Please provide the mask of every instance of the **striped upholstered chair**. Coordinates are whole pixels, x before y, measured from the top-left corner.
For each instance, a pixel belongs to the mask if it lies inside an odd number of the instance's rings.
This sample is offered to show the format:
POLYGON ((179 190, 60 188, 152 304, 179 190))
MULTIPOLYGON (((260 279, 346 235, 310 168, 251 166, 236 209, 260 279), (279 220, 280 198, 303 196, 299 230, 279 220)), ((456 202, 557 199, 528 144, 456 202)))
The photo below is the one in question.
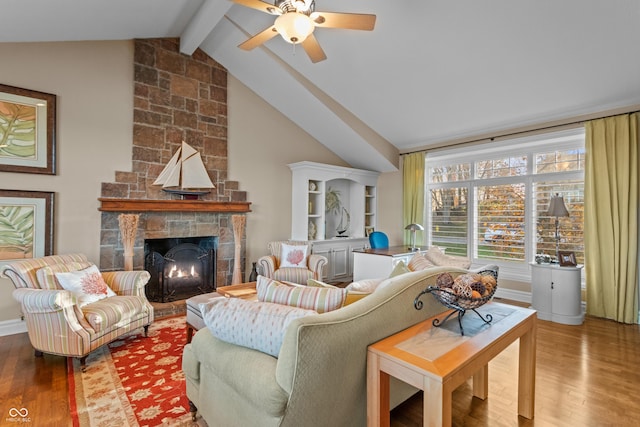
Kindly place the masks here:
POLYGON ((13 262, 1 267, 0 273, 11 280, 16 288, 13 293, 14 298, 19 302, 25 319, 29 337, 37 356, 47 353, 71 357, 79 357, 84 371, 87 354, 95 349, 139 328, 144 328, 145 335, 154 318, 154 310, 145 295, 144 288, 151 275, 146 271, 133 271, 101 272, 102 278, 115 295, 82 305, 74 293, 63 289, 56 277, 55 273, 79 272, 93 266, 82 253, 50 256, 13 262))
POLYGON ((258 265, 261 267, 263 276, 276 280, 285 281, 306 285, 308 279, 322 280, 324 267, 328 262, 327 258, 321 255, 311 254, 311 244, 307 241, 276 241, 268 243, 268 249, 272 255, 262 256, 258 261, 258 265), (307 249, 301 265, 296 267, 284 266, 285 262, 282 258, 283 250, 284 245, 306 247, 307 249))

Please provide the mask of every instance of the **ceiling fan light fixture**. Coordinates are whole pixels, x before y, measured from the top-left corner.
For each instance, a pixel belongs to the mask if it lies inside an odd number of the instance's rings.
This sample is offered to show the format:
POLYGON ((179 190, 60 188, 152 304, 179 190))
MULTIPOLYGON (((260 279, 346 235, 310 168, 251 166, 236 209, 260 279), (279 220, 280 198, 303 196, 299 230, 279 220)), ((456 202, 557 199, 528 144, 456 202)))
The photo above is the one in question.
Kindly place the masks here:
POLYGON ((315 26, 311 18, 305 14, 296 12, 289 12, 281 15, 276 18, 274 25, 279 34, 288 42, 292 44, 298 44, 303 42, 314 30, 315 26))

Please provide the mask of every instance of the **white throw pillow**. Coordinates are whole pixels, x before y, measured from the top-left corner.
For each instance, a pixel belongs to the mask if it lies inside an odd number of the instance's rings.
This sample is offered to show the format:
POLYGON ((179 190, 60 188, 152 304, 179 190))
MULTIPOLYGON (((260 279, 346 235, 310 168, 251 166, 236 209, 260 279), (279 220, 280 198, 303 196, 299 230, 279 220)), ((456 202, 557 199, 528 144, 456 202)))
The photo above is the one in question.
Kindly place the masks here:
POLYGON ((467 269, 470 267, 471 263, 470 259, 464 257, 447 255, 443 252, 437 247, 432 247, 426 251, 425 256, 431 262, 438 266, 446 266, 459 268, 463 269, 467 269))
POLYGON ((271 303, 248 301, 237 298, 219 298, 199 305, 205 324, 216 338, 226 342, 260 351, 277 357, 279 353, 287 326, 295 319, 317 313, 313 311, 285 305, 271 303))
POLYGON ((345 290, 346 288, 350 292, 354 291, 357 292, 370 293, 374 292, 381 283, 387 279, 381 278, 376 279, 364 279, 359 281, 353 282, 346 286, 345 290))
POLYGON ((308 246, 304 245, 294 245, 282 244, 282 249, 280 259, 280 263, 279 268, 307 268, 307 254, 308 246))
POLYGON ((101 274, 96 265, 93 265, 83 270, 69 272, 55 273, 55 277, 63 289, 71 291, 76 297, 79 306, 81 307, 108 297, 116 296, 115 292, 111 290, 103 279, 101 274))

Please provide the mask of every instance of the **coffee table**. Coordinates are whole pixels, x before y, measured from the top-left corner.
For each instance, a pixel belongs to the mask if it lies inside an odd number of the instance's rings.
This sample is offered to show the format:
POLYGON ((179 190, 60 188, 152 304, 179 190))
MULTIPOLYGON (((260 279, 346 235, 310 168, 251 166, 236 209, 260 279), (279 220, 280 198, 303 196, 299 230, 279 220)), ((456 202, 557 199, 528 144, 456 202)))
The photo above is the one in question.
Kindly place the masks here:
POLYGON ((461 336, 456 319, 445 322, 442 327, 434 327, 431 318, 369 346, 367 358, 367 426, 389 426, 389 377, 393 376, 424 391, 423 426, 451 426, 452 392, 469 378, 473 376, 473 395, 484 400, 488 395, 488 362, 519 338, 518 414, 532 420, 534 413, 536 339, 536 315, 534 310, 499 303, 491 302, 481 307, 478 311, 492 314, 493 320, 488 326, 471 311, 463 319, 466 336, 461 336))

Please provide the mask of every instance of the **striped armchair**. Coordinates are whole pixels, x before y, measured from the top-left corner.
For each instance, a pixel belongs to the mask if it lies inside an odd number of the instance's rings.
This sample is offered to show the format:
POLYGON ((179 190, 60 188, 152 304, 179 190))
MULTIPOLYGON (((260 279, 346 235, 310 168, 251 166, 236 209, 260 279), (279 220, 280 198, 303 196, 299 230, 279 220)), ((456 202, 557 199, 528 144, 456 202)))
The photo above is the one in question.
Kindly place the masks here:
POLYGON ((80 307, 73 293, 62 288, 57 281, 54 273, 67 272, 85 269, 92 265, 82 253, 50 256, 13 262, 1 267, 0 273, 11 280, 16 288, 13 292, 13 296, 20 304, 26 323, 29 337, 37 356, 47 353, 71 357, 79 357, 84 371, 87 355, 93 350, 139 328, 144 328, 145 335, 154 318, 154 310, 145 295, 144 288, 151 275, 146 271, 133 271, 101 272, 103 279, 116 295, 80 307))
POLYGON ((268 248, 271 254, 260 258, 257 263, 261 267, 263 276, 276 280, 285 281, 306 285, 308 279, 322 280, 324 267, 328 262, 327 258, 321 255, 311 254, 311 244, 307 241, 275 241, 268 244, 268 248), (280 267, 281 262, 280 258, 283 244, 302 246, 307 246, 307 268, 280 267))

